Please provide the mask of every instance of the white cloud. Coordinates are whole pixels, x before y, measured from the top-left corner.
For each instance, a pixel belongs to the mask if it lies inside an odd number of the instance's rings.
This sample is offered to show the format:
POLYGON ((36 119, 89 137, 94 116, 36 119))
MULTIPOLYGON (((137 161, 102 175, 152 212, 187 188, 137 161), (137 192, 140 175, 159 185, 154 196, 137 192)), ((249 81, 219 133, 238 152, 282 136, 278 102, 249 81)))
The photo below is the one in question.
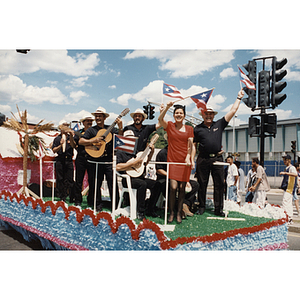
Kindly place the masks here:
POLYGON ((292 117, 292 110, 284 110, 280 109, 276 109, 271 112, 274 112, 277 116, 277 120, 283 120, 288 119, 292 117))
POLYGON ((65 115, 62 119, 62 120, 66 120, 67 122, 78 121, 82 118, 88 115, 90 115, 90 112, 89 112, 85 110, 81 110, 80 112, 74 113, 69 113, 65 115))
POLYGON ((51 85, 52 86, 59 84, 58 83, 58 81, 55 81, 47 80, 46 83, 51 85))
POLYGON ((183 77, 184 78, 201 74, 223 64, 228 63, 234 58, 234 50, 135 50, 137 51, 128 52, 124 58, 125 59, 133 59, 141 57, 145 57, 149 59, 158 59, 161 64, 159 68, 164 71, 170 71, 170 77, 177 78, 183 77))
POLYGON ((128 100, 132 98, 132 94, 130 94, 126 93, 122 95, 117 98, 118 99, 113 98, 109 100, 109 101, 113 103, 117 103, 124 106, 128 106, 128 100))
POLYGON ((5 112, 6 114, 9 113, 11 111, 11 107, 8 105, 1 105, 0 103, 0 112, 4 114, 5 112))
POLYGON ((78 102, 82 99, 80 98, 87 97, 88 97, 88 94, 82 91, 77 91, 75 92, 71 92, 70 95, 70 99, 71 97, 76 104, 78 102))
POLYGON ((110 89, 116 89, 116 85, 112 85, 107 87, 110 89))
POLYGON ((238 75, 238 73, 237 72, 232 69, 234 68, 229 67, 231 68, 227 68, 223 70, 220 74, 220 77, 223 79, 230 77, 234 77, 238 75))
MULTIPOLYGON (((282 59, 287 58, 288 61, 287 64, 282 68, 287 70, 287 74, 285 78, 283 78, 287 80, 285 81, 300 81, 300 51, 298 50, 260 50, 259 52, 258 50, 259 57, 277 56, 277 61, 281 61, 282 59)), ((266 60, 267 64, 268 62, 268 66, 270 66, 271 60, 272 59, 266 60)))
POLYGON ((31 104, 36 104, 41 103, 47 101, 57 104, 61 104, 68 103, 68 100, 66 96, 62 94, 60 90, 54 87, 44 87, 40 88, 36 86, 26 85, 19 77, 12 75, 0 75, 0 92, 1 100, 7 101, 16 102, 24 101, 31 104))
POLYGON ((14 50, 0 50, 0 63, 1 67, 0 72, 2 74, 11 74, 18 75, 24 73, 32 73, 41 70, 45 70, 50 72, 61 73, 76 77, 88 75, 96 75, 95 68, 99 64, 100 60, 97 53, 91 53, 90 55, 86 55, 79 53, 74 57, 69 56, 67 50, 32 50, 25 55, 21 55, 14 50))
POLYGON ((73 78, 75 79, 71 80, 71 84, 75 87, 80 87, 84 86, 86 81, 87 81, 89 77, 87 76, 83 77, 73 78))

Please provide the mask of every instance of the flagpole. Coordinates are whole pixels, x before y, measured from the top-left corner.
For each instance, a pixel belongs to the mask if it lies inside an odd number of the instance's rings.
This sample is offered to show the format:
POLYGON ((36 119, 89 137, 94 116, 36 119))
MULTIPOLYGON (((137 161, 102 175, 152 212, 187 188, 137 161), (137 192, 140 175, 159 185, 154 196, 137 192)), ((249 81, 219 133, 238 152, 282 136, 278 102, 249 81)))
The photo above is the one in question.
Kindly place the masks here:
POLYGON ((115 146, 115 134, 113 134, 113 167, 113 189, 112 196, 113 194, 112 205, 112 215, 114 216, 115 211, 116 197, 116 182, 117 178, 116 173, 116 163, 115 146))
MULTIPOLYGON (((163 104, 163 97, 164 93, 162 92, 161 100, 161 104, 163 104)), ((163 85, 164 87, 164 83, 163 81, 163 85)), ((163 87, 162 89, 164 90, 163 87)))
POLYGON ((173 103, 175 103, 186 99, 190 97, 189 96, 187 97, 186 97, 182 99, 175 100, 173 103))
POLYGON ((40 165, 39 163, 40 167, 40 199, 43 199, 43 188, 42 181, 43 183, 42 176, 42 155, 40 158, 40 165))

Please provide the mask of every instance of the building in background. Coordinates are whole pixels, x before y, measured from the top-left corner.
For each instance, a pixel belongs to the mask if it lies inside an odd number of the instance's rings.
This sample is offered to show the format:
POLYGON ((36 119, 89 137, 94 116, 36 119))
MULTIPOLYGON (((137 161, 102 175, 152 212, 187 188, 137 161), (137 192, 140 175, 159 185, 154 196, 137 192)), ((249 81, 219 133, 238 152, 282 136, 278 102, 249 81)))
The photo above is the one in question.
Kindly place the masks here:
MULTIPOLYGON (((299 150, 300 134, 300 118, 295 119, 281 120, 277 122, 277 131, 276 138, 270 137, 265 137, 265 143, 264 166, 266 170, 267 176, 277 177, 284 168, 282 157, 285 154, 290 154, 292 158, 292 162, 294 165, 294 153, 292 153, 292 141, 296 141, 296 147, 295 152, 296 162, 300 154, 299 150)), ((256 157, 260 158, 260 137, 251 137, 248 133, 248 124, 244 124, 233 127, 229 126, 224 130, 222 140, 223 149, 225 152, 225 157, 229 154, 235 153, 239 154, 238 160, 241 162, 241 166, 246 173, 251 167, 251 163, 252 157, 256 157)))

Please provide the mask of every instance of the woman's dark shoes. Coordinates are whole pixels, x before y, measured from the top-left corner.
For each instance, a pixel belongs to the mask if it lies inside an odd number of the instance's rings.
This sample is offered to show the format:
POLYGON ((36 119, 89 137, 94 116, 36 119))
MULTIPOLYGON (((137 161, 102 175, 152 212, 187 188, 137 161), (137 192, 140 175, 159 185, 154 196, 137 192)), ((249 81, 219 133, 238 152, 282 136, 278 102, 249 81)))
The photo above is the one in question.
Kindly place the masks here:
POLYGON ((168 223, 172 223, 174 219, 174 214, 170 214, 170 215, 168 219, 168 223))
POLYGON ((177 214, 176 222, 179 224, 183 223, 182 222, 181 214, 177 214))

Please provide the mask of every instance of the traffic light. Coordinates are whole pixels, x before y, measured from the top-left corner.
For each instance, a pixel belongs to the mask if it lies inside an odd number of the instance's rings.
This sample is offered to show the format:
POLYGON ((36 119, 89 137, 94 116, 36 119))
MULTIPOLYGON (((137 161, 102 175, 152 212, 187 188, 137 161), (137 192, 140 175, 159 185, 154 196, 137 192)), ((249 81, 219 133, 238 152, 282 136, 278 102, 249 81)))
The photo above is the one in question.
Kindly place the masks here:
POLYGON ((143 105, 144 111, 144 112, 147 116, 148 118, 149 114, 149 104, 144 106, 143 105))
POLYGON ((287 74, 287 70, 279 70, 282 69, 287 63, 287 59, 285 58, 278 62, 276 57, 275 56, 272 60, 272 90, 271 101, 271 105, 273 109, 283 102, 286 98, 286 94, 278 94, 287 86, 287 82, 280 82, 287 74))
POLYGON ((255 136, 259 136, 260 134, 260 121, 259 119, 252 116, 250 116, 249 121, 249 126, 248 130, 250 137, 255 136))
POLYGON ((264 115, 264 131, 270 134, 275 136, 277 132, 277 118, 276 114, 268 114, 264 115))
MULTIPOLYGON (((248 98, 243 99, 243 101, 246 105, 248 107, 252 109, 253 112, 256 106, 256 90, 250 89, 249 89, 246 87, 243 88, 243 89, 248 96, 248 98)), ((256 61, 249 61, 248 63, 243 65, 243 66, 248 73, 247 76, 252 83, 256 86, 256 61)))
POLYGON ((296 140, 292 141, 291 142, 291 151, 292 153, 296 153, 296 140))
POLYGON ((150 119, 154 119, 155 107, 150 105, 149 108, 149 113, 148 118, 150 119))
POLYGON ((258 106, 261 107, 269 107, 270 105, 270 71, 263 70, 259 72, 258 91, 258 106))

